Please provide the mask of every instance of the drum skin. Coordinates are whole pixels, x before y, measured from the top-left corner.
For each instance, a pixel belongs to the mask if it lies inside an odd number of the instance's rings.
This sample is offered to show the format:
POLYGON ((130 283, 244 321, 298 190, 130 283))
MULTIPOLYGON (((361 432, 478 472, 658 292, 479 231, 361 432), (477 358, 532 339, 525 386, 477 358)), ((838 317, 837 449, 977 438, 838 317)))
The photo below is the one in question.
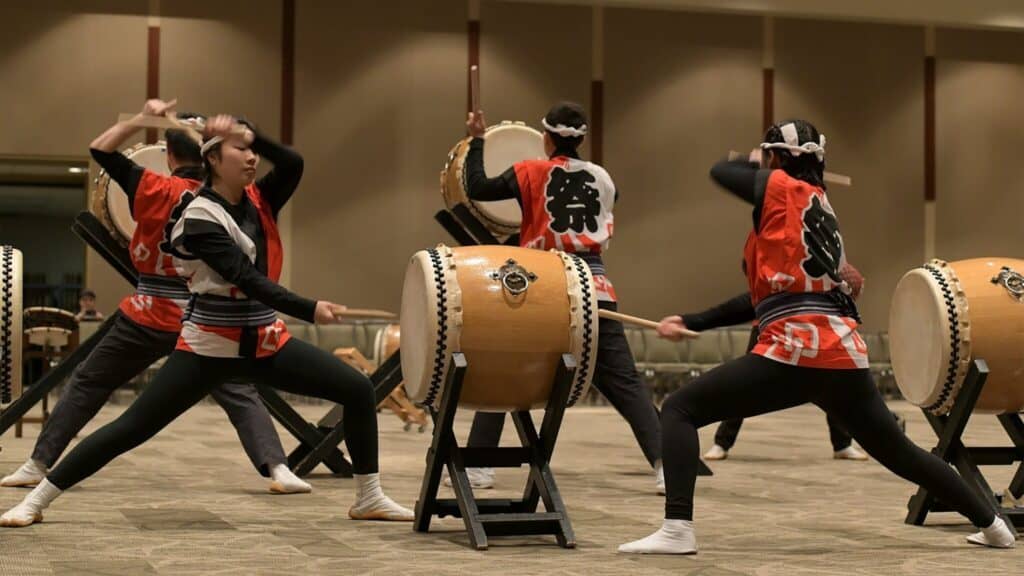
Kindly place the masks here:
POLYGON ((1024 302, 1017 298, 1024 296, 1024 277, 1013 275, 1024 271, 1024 260, 999 257, 986 257, 950 262, 937 260, 907 273, 897 286, 890 315, 890 344, 893 368, 899 387, 908 400, 935 414, 945 414, 952 408, 973 359, 985 359, 990 371, 975 408, 977 413, 1008 413, 1024 411, 1024 302), (1007 277, 1010 286, 1022 292, 1016 297, 1007 286, 1007 277))
POLYGON ((23 273, 23 257, 20 251, 10 246, 4 245, 0 247, 0 406, 4 406, 21 396, 22 389, 23 289, 22 283, 23 273))
MULTIPOLYGON (((450 209, 463 203, 485 227, 497 237, 502 238, 519 232, 522 215, 517 200, 507 200, 491 202, 477 202, 469 199, 466 189, 465 161, 471 138, 465 138, 456 144, 449 153, 445 166, 441 173, 441 190, 446 206, 450 209)), ((543 137, 540 132, 520 122, 505 122, 487 129, 484 138, 487 143, 484 148, 484 165, 487 176, 492 178, 498 176, 517 162, 544 157, 543 137)))
POLYGON ((417 404, 439 406, 452 352, 463 352, 468 364, 459 405, 486 411, 522 410, 546 406, 562 354, 574 354, 578 367, 569 402, 570 406, 586 392, 593 371, 597 340, 597 301, 589 269, 579 258, 560 253, 505 246, 481 246, 450 248, 441 245, 435 250, 418 252, 407 267, 401 314, 402 368, 409 397, 417 404), (510 261, 536 277, 520 295, 510 291, 500 278, 510 261))
MULTIPOLYGON (((121 188, 105 171, 101 171, 97 179, 97 187, 90 210, 122 245, 128 246, 136 227, 131 211, 127 195, 121 188)), ((162 140, 154 144, 139 144, 125 151, 125 156, 152 172, 165 175, 170 174, 166 159, 166 145, 162 140)))

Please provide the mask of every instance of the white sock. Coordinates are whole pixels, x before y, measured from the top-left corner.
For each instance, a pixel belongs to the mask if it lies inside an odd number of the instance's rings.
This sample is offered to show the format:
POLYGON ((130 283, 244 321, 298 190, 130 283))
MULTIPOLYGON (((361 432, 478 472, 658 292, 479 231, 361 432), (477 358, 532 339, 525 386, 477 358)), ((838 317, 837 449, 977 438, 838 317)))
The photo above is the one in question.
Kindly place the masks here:
POLYGON ((271 471, 271 481, 270 491, 281 494, 304 493, 308 493, 312 491, 312 486, 298 477, 286 465, 282 463, 275 465, 271 471))
POLYGON ((42 520, 42 512, 47 506, 63 492, 48 480, 44 478, 19 504, 0 516, 0 526, 11 527, 20 527, 27 526, 42 520))
POLYGON ((990 526, 981 529, 981 531, 972 535, 967 538, 969 542, 996 548, 1013 548, 1015 545, 1015 538, 1013 532, 1007 527, 1005 523, 1000 517, 996 516, 993 522, 990 526))
POLYGON ((13 473, 0 480, 0 486, 11 487, 36 486, 47 474, 49 469, 41 462, 30 458, 13 473))
POLYGON ((653 554, 695 554, 697 550, 696 539, 692 521, 665 519, 661 528, 645 538, 621 545, 617 551, 624 553, 653 554))
POLYGON ((355 474, 354 478, 356 482, 356 501, 349 511, 349 515, 351 519, 367 520, 412 521, 414 517, 414 512, 396 503, 384 494, 380 484, 379 473, 365 475, 355 474))

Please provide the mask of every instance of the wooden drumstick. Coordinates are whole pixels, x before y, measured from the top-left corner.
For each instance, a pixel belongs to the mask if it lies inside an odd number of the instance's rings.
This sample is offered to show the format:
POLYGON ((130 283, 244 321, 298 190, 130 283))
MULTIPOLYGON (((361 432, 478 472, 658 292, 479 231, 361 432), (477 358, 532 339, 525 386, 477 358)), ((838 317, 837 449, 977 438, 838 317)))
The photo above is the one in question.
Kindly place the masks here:
MULTIPOLYGON (((852 177, 827 171, 824 171, 823 176, 824 181, 835 184, 845 186, 852 186, 852 177)), ((730 161, 748 157, 738 152, 730 150, 728 156, 730 161)))
MULTIPOLYGON (((204 127, 205 123, 197 119, 187 122, 183 122, 177 118, 171 119, 165 116, 141 116, 131 113, 123 113, 119 115, 119 121, 129 125, 144 128, 179 129, 190 129, 198 131, 204 127)), ((231 132, 235 134, 244 134, 248 128, 242 125, 237 125, 233 127, 231 132)))
POLYGON ((378 319, 393 319, 397 317, 397 315, 388 311, 373 309, 354 309, 350 308, 339 311, 334 314, 336 318, 378 319))
POLYGON ((472 65, 470 68, 470 88, 471 112, 475 114, 480 113, 480 94, 479 71, 479 65, 472 65))
MULTIPOLYGON (((609 319, 640 326, 655 329, 659 328, 659 323, 654 321, 641 318, 604 309, 599 309, 599 317, 609 319)), ((684 337, 691 338, 697 338, 701 334, 684 328, 681 333, 684 337)))

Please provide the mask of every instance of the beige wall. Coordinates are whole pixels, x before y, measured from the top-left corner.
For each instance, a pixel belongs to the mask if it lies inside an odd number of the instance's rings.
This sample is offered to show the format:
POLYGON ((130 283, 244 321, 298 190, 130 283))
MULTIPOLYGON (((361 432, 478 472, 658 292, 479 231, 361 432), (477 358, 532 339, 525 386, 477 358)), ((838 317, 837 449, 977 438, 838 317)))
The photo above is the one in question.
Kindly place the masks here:
POLYGON ((895 284, 905 271, 922 263, 924 248, 923 173, 923 75, 924 37, 922 28, 846 23, 825 23, 800 20, 780 20, 776 26, 776 120, 797 116, 811 121, 827 136, 828 168, 852 176, 855 187, 829 186, 829 198, 839 217, 848 259, 866 275, 865 291, 859 303, 868 330, 879 330, 887 328, 889 304, 895 284))
POLYGON ((1021 152, 1024 148, 1024 114, 1020 113, 1024 94, 1024 34, 942 31, 937 35, 936 98, 937 179, 936 202, 936 257, 949 260, 986 256, 1023 257, 1021 215, 1024 211, 1024 174, 1021 169, 1021 152))
POLYGON ((350 306, 372 306, 397 310, 407 261, 414 252, 449 239, 431 217, 441 206, 438 176, 448 151, 464 134, 466 85, 466 2, 459 0, 434 1, 428 11, 416 0, 386 3, 345 2, 319 3, 315 12, 306 1, 297 5, 296 46, 296 146, 307 159, 303 185, 293 201, 293 283, 295 290, 312 297, 332 299, 350 306))
POLYGON ((606 258, 609 274, 619 293, 622 310, 656 318, 718 303, 746 289, 741 271, 742 245, 751 223, 749 208, 714 186, 708 177, 709 167, 733 148, 741 148, 757 141, 761 119, 761 24, 757 18, 614 10, 606 12, 606 119, 605 162, 621 193, 616 209, 616 234, 606 258))
MULTIPOLYGON (((4 111, 3 128, 0 132, 0 154, 88 156, 88 142, 116 119, 119 112, 133 111, 141 107, 145 94, 146 39, 146 3, 142 1, 43 0, 32 2, 0 2, 0 20, 8 24, 0 38, 0 109, 4 111)), ((86 259, 86 282, 97 291, 99 308, 108 313, 115 308, 118 300, 131 289, 94 251, 88 249, 86 259)))
MULTIPOLYGON (((449 239, 431 217, 441 206, 436 178, 449 148, 464 135, 467 1, 440 0, 427 12, 417 0, 378 3, 297 1, 296 56, 296 144, 307 160, 307 175, 284 223, 292 287, 303 293, 359 306, 398 307, 405 262, 414 251, 449 239)), ((626 310, 650 316, 708 305, 745 288, 738 270, 742 240, 749 227, 749 210, 710 184, 706 169, 727 150, 752 147, 761 133, 761 18, 750 16, 607 8, 605 20, 605 162, 623 195, 617 209, 617 234, 606 260, 626 310)), ((862 307, 870 328, 884 328, 891 290, 899 276, 923 258, 923 28, 779 19, 776 36, 776 117, 809 117, 829 136, 830 169, 854 176, 854 189, 832 188, 830 196, 841 218, 850 258, 869 278, 862 307)), ((0 42, 0 108, 8 112, 0 138, 0 154, 85 155, 88 142, 121 112, 136 110, 145 97, 147 2, 143 0, 41 0, 0 3, 0 16, 10 25, 0 42)), ((937 122, 938 152, 937 254, 950 259, 1015 251, 1024 193, 1014 171, 1024 128, 1015 112, 1024 93, 1022 33, 940 30, 938 34, 937 122)), ((277 138, 280 124, 280 0, 206 2, 162 1, 161 94, 180 97, 184 107, 206 112, 226 110, 246 115, 277 138)), ((590 106, 591 15, 587 7, 482 0, 482 100, 492 122, 515 118, 534 125, 552 101, 565 98, 590 106)), ((109 312, 129 286, 92 252, 87 259, 87 281, 100 295, 100 307, 109 312)))
MULTIPOLYGON (((517 4, 489 1, 481 3, 481 25, 480 58, 481 76, 481 104, 490 123, 497 123, 503 120, 522 121, 540 130, 540 119, 554 103, 564 100, 576 101, 589 109, 591 74, 591 9, 583 7, 552 6, 533 3, 517 4)), ((580 152, 586 155, 589 151, 588 145, 580 152)))

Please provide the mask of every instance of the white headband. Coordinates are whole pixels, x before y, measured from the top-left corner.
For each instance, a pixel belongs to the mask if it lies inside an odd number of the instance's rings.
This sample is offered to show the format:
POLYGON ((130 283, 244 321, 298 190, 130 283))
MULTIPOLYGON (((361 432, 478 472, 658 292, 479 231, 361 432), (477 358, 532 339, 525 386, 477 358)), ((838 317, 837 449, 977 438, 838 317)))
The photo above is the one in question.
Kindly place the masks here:
POLYGON ((550 125, 545 118, 542 118, 541 123, 544 128, 548 131, 563 137, 581 137, 587 135, 587 125, 585 124, 578 128, 568 126, 561 124, 554 126, 550 125))
POLYGON ((202 144, 200 152, 201 157, 205 157, 208 152, 215 146, 223 142, 224 138, 221 136, 215 136, 203 144, 202 144))
POLYGON ((814 153, 820 163, 824 160, 826 139, 824 135, 819 135, 819 143, 809 142, 799 145, 799 138, 796 127, 793 123, 788 123, 780 127, 785 142, 764 142, 760 144, 761 149, 784 149, 789 151, 795 156, 799 156, 804 153, 814 153))

